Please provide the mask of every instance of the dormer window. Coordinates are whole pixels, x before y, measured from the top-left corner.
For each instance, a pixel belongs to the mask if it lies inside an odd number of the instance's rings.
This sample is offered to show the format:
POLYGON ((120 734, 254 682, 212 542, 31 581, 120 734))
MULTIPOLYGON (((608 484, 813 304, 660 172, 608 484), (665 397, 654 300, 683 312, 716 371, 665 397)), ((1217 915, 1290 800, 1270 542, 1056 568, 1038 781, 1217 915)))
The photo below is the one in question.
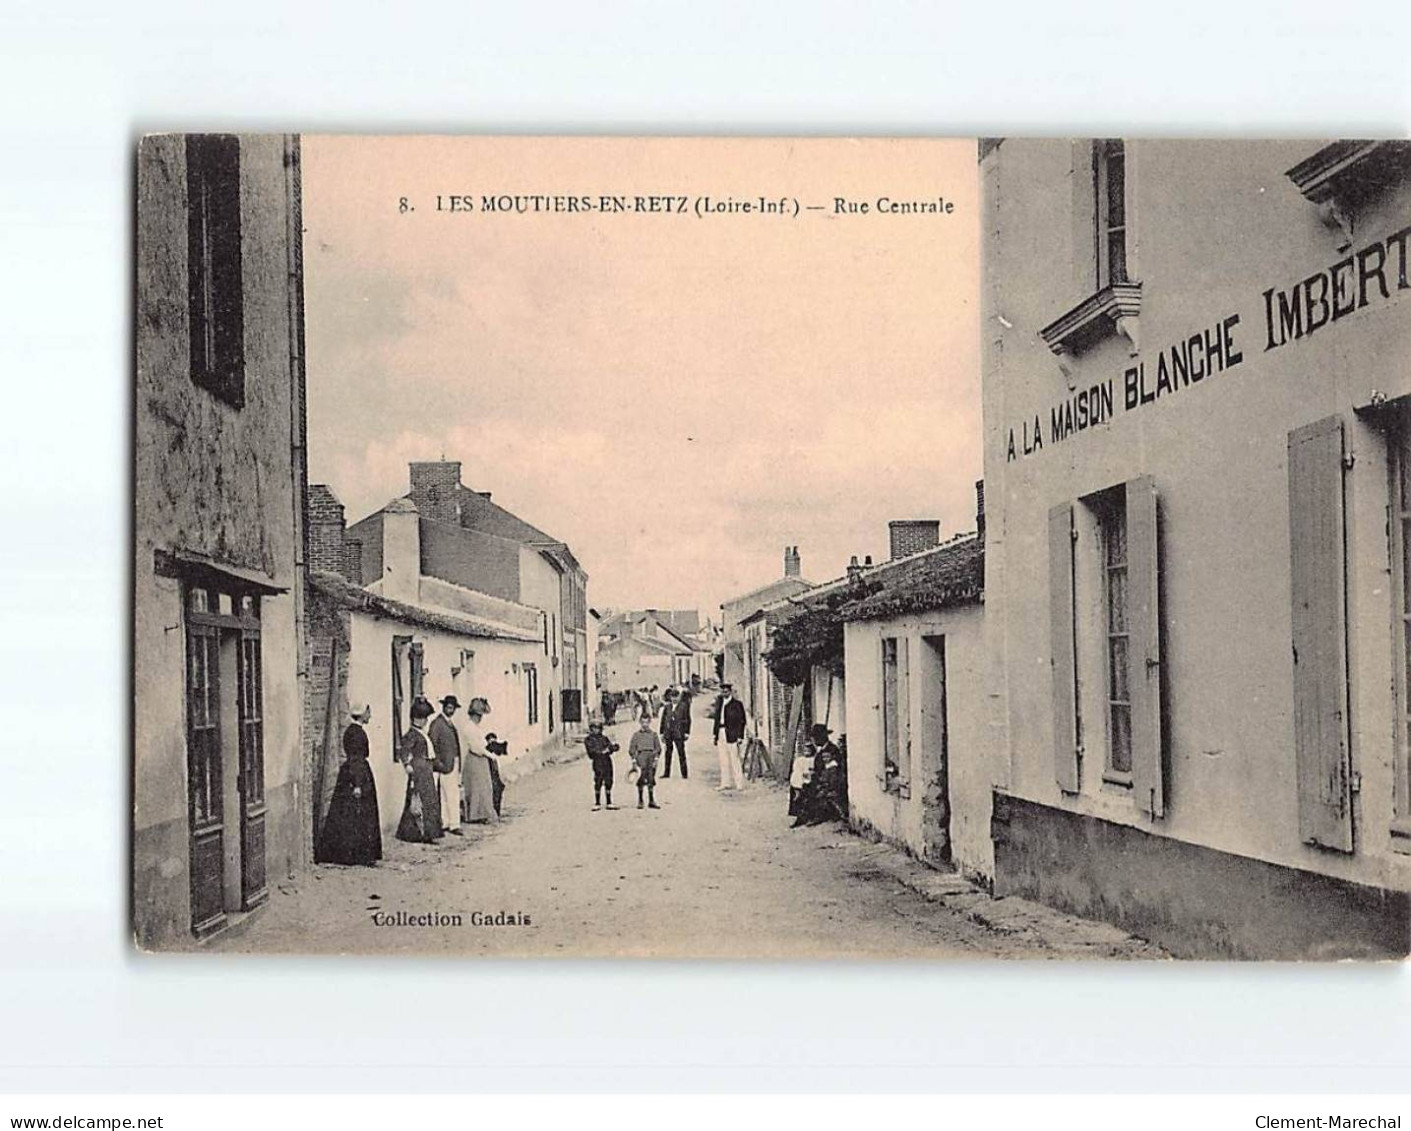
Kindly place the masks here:
POLYGON ((1127 233, 1125 189, 1125 149, 1122 139, 1103 139, 1093 142, 1093 173, 1094 177, 1096 276, 1098 290, 1127 281, 1127 233))
POLYGON ((1074 378, 1073 358, 1116 334, 1127 339, 1133 357, 1139 352, 1139 317, 1142 285, 1132 279, 1129 265, 1131 246, 1127 187, 1128 155, 1123 139, 1097 139, 1089 143, 1074 143, 1074 172, 1075 277, 1095 290, 1040 331, 1040 335, 1055 355, 1071 388, 1074 378), (1089 249, 1082 231, 1091 223, 1092 243, 1089 249), (1090 160, 1090 180, 1085 175, 1090 160))

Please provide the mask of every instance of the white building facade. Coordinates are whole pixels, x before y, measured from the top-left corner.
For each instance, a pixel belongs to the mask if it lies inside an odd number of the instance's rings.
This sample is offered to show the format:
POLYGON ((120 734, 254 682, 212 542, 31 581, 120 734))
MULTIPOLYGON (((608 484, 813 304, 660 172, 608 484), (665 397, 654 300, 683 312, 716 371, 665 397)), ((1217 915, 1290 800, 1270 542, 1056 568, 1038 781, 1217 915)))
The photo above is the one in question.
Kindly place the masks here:
POLYGON ((1119 924, 1182 953, 1259 957, 1405 954, 1411 925, 1411 760, 1408 756, 1408 536, 1411 532, 1411 401, 1411 183, 1405 145, 1009 139, 982 143, 984 477, 988 494, 986 620, 993 718, 1000 740, 993 830, 996 892, 1025 894, 1119 924))

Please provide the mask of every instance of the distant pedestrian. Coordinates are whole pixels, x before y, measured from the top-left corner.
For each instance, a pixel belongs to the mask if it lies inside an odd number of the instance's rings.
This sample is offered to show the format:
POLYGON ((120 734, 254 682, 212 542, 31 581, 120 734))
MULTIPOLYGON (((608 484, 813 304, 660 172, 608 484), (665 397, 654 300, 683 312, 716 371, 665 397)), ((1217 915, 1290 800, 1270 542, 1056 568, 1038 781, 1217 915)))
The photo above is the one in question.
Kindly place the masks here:
POLYGON ((612 790, 614 782, 614 769, 612 756, 621 747, 605 735, 602 723, 594 722, 589 725, 589 732, 584 741, 593 770, 594 798, 593 810, 597 811, 603 807, 604 794, 608 811, 617 809, 612 800, 612 790))
POLYGON ((663 779, 671 778, 673 749, 679 757, 680 773, 682 780, 687 780, 689 776, 686 747, 691 731, 691 711, 692 695, 686 690, 677 691, 674 687, 666 693, 666 704, 663 710, 661 734, 665 748, 663 779))
POLYGON ((371 705, 359 704, 352 707, 351 720, 342 737, 344 758, 316 846, 315 857, 316 862, 355 865, 371 865, 382 858, 379 809, 374 776, 369 764, 369 747, 365 728, 371 717, 371 705))
POLYGON ((490 756, 488 763, 491 778, 493 807, 497 818, 501 816, 502 804, 505 788, 499 765, 500 758, 508 756, 508 742, 500 739, 494 732, 487 732, 485 745, 490 756))
POLYGON ((656 765, 662 751, 662 745, 659 737, 652 729, 652 721, 650 715, 643 715, 639 729, 633 736, 629 745, 629 755, 635 769, 639 809, 643 808, 644 791, 649 804, 648 808, 659 809, 654 797, 655 773, 656 765))
POLYGON ((443 831, 462 836, 461 823, 462 791, 461 787, 462 757, 460 736, 452 720, 460 705, 455 695, 446 695, 441 702, 442 712, 430 724, 427 732, 433 748, 440 801, 440 810, 443 831))
POLYGON ((407 793, 402 816, 396 832, 397 837, 405 841, 428 843, 441 839, 440 799, 436 787, 432 748, 425 732, 433 710, 431 703, 423 698, 416 698, 410 708, 411 727, 402 738, 398 754, 407 774, 407 793))
POLYGON ((741 758, 741 749, 746 727, 746 714, 744 706, 735 696, 731 685, 725 685, 715 728, 715 742, 718 748, 721 782, 717 789, 728 790, 743 788, 744 780, 741 758), (721 742, 722 734, 725 740, 721 742))

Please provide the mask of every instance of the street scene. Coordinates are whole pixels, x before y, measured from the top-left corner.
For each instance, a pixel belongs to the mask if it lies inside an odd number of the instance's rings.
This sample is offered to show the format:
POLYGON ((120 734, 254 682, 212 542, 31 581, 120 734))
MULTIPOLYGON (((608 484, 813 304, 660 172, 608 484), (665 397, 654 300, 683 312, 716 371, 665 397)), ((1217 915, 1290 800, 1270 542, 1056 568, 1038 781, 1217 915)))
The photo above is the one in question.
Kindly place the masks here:
MULTIPOLYGON (((804 958, 820 955, 977 958, 1160 958, 1163 951, 1110 926, 1070 916, 1022 899, 995 900, 961 877, 920 864, 895 849, 852 835, 834 823, 793 829, 784 787, 758 781, 735 793, 720 793, 717 760, 708 736, 688 745, 693 770, 686 781, 678 773, 658 786, 659 811, 637 811, 633 786, 619 788, 619 810, 592 807, 592 773, 588 758, 544 768, 507 791, 504 821, 431 846, 390 841, 378 868, 324 867, 276 887, 267 915, 214 943, 221 950, 314 953, 381 953, 636 957, 673 953, 708 958, 804 958)), ((631 727, 619 723, 611 733, 624 747, 631 727)), ((699 712, 697 728, 710 721, 699 712)))
POLYGON ((1411 952, 1411 496, 1410 143, 1376 140, 447 138, 205 134, 148 136, 138 154, 131 932, 141 951, 754 959, 875 958, 1382 960, 1411 952))

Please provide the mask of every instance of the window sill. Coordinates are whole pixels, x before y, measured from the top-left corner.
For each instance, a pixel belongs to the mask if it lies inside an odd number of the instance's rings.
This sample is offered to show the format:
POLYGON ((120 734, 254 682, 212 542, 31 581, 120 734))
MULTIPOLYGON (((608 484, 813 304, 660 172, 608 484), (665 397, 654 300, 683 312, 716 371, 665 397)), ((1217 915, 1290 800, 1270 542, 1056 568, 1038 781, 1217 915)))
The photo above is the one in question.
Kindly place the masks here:
POLYGON ((1411 817, 1401 817, 1393 821, 1390 827, 1390 847, 1393 852, 1411 855, 1411 817))
POLYGON ((1101 777, 1103 786, 1130 792, 1133 786, 1133 777, 1129 774, 1124 774, 1120 771, 1106 770, 1101 777))
POLYGON ((1139 317, 1141 305, 1141 283, 1125 282, 1110 285, 1100 290, 1040 330, 1040 335, 1062 364, 1064 360, 1080 353, 1108 337, 1120 335, 1128 339, 1133 357, 1139 352, 1139 317))

